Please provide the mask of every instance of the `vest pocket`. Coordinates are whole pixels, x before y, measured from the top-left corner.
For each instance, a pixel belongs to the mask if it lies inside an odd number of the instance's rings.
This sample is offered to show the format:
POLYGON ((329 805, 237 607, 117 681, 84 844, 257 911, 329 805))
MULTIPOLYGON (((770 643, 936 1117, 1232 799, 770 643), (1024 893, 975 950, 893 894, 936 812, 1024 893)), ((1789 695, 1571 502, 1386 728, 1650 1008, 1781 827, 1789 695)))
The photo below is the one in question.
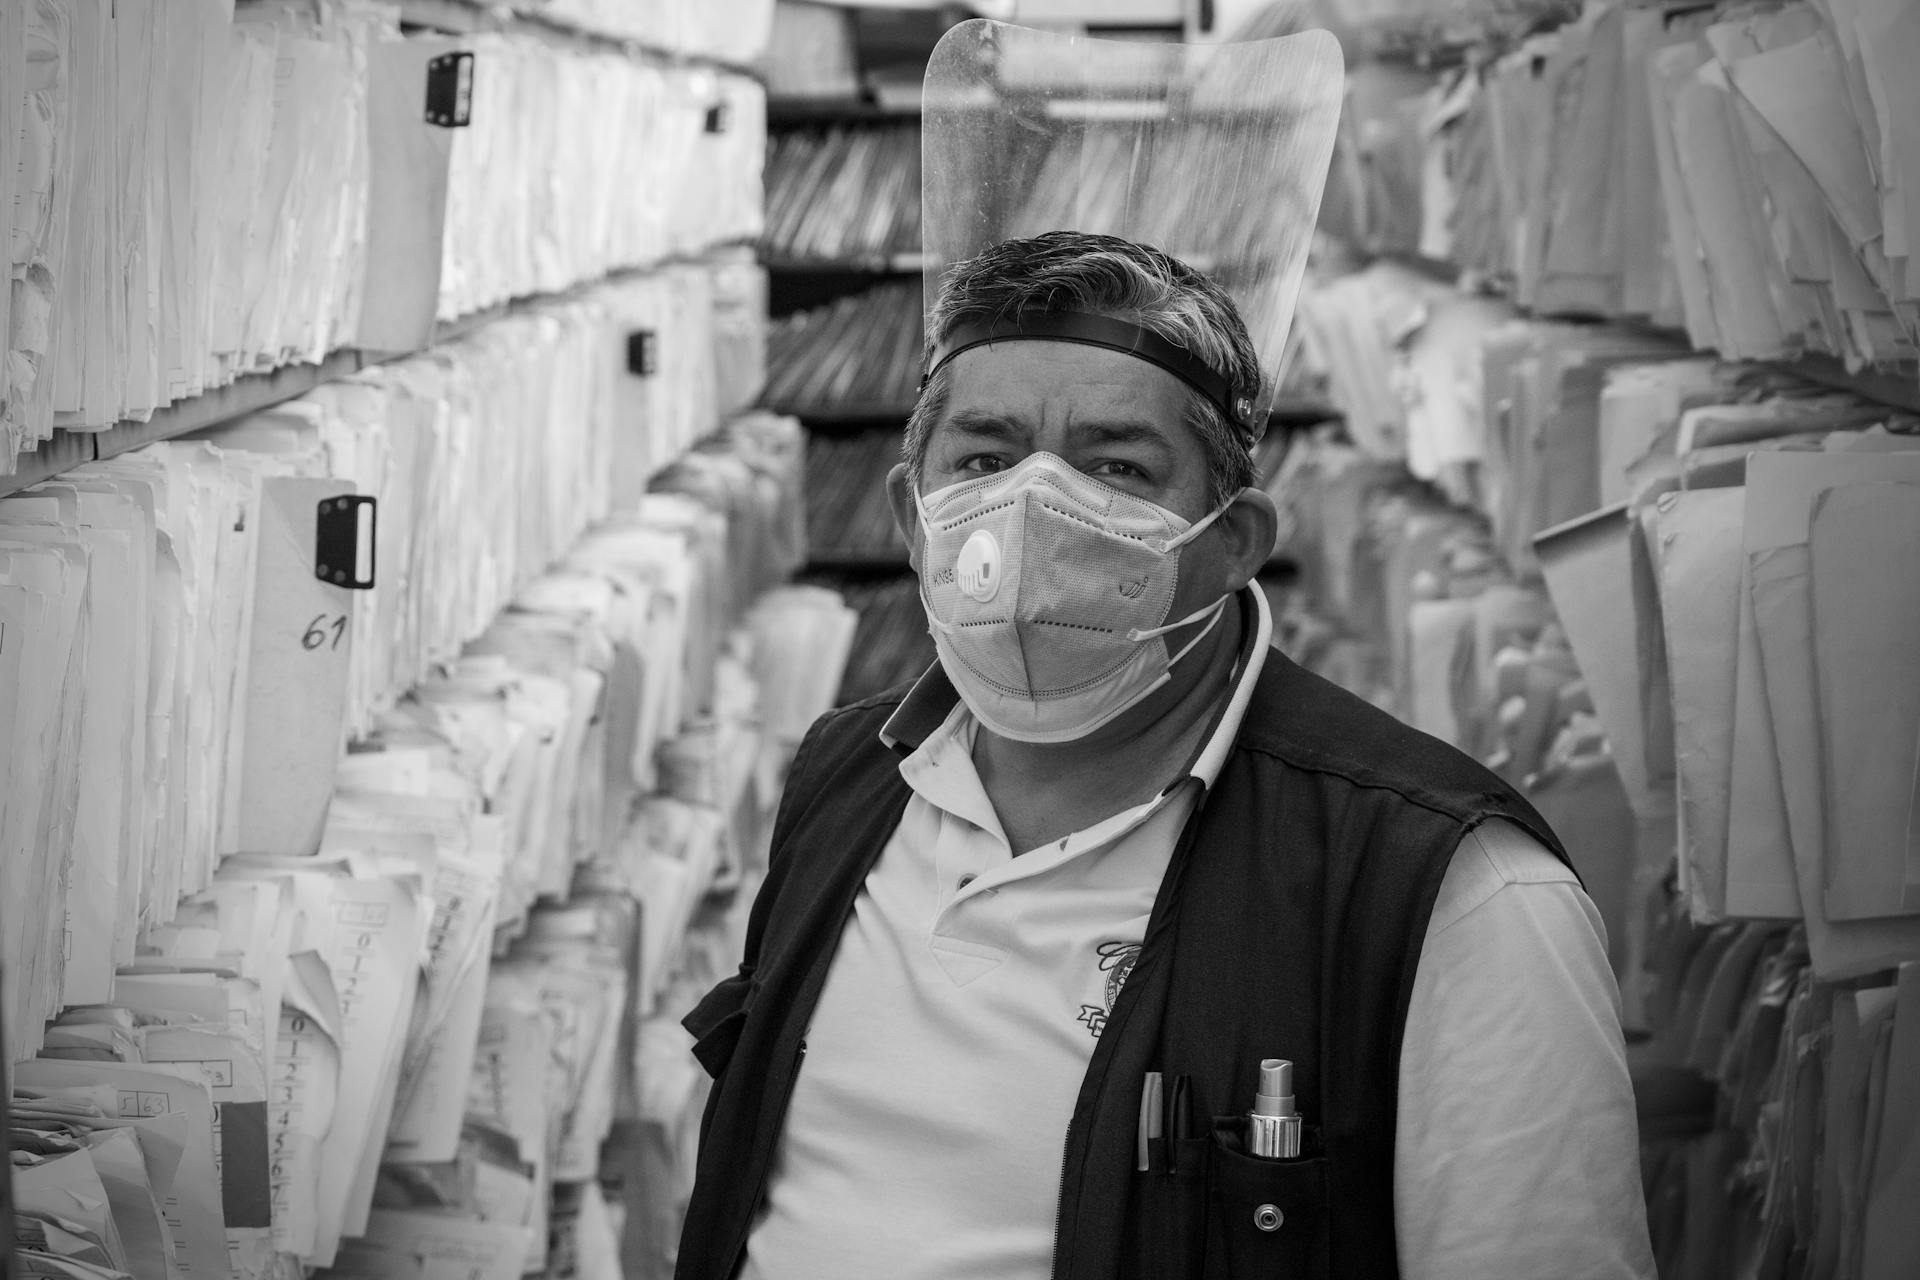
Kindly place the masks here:
POLYGON ((1327 1159, 1319 1154, 1284 1160, 1261 1159, 1245 1154, 1244 1117, 1216 1117, 1206 1180, 1207 1247, 1204 1275, 1209 1280, 1234 1280, 1249 1276, 1322 1280, 1329 1271, 1327 1159))
POLYGON ((1206 1188, 1211 1139, 1203 1137, 1167 1143, 1170 1171, 1134 1174, 1130 1210, 1127 1216, 1129 1238, 1120 1269, 1121 1280, 1202 1280, 1207 1229, 1206 1188))
MULTIPOLYGON (((1244 1116, 1216 1117, 1212 1135, 1169 1145, 1170 1172, 1133 1174, 1127 1244, 1119 1274, 1122 1280, 1325 1280, 1330 1270, 1326 1158, 1317 1154, 1278 1162, 1245 1154, 1244 1116)), ((1317 1150, 1316 1135, 1309 1130, 1307 1150, 1317 1150)))

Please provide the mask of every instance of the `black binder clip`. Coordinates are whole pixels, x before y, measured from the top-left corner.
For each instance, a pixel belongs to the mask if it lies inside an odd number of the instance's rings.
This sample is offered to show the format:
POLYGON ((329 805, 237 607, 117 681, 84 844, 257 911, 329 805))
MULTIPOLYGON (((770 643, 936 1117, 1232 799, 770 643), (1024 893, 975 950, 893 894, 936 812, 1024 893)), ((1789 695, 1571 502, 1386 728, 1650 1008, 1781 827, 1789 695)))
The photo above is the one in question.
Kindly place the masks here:
POLYGON ((465 127, 470 124, 474 57, 473 52, 463 51, 436 56, 427 62, 425 106, 425 119, 428 123, 447 128, 465 127))
POLYGON ((653 377, 658 370, 657 335, 653 330, 637 330, 629 333, 627 340, 627 369, 630 374, 641 377, 653 377))
POLYGON ((352 590, 369 590, 375 583, 375 544, 377 533, 377 500, 369 495, 347 494, 321 500, 316 506, 315 577, 334 586, 352 590))

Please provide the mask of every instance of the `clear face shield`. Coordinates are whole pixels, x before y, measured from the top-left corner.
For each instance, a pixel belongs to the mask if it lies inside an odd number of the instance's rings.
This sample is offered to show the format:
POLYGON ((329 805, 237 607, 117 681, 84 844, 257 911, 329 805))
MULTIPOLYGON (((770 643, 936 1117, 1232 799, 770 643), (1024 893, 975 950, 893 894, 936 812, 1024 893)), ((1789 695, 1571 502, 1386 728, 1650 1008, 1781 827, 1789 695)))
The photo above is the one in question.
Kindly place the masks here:
POLYGON ((928 61, 923 102, 923 235, 930 346, 933 307, 947 269, 1003 241, 1062 229, 1113 235, 1161 249, 1214 279, 1231 295, 1249 329, 1262 373, 1259 387, 1237 385, 1174 345, 1127 323, 1098 318, 1008 317, 949 335, 934 351, 929 370, 971 344, 1015 338, 1040 338, 1113 347, 1163 366, 1213 400, 1256 443, 1272 406, 1335 137, 1343 91, 1343 59, 1337 39, 1323 30, 1245 43, 1192 45, 1087 39, 975 19, 949 29, 928 61))

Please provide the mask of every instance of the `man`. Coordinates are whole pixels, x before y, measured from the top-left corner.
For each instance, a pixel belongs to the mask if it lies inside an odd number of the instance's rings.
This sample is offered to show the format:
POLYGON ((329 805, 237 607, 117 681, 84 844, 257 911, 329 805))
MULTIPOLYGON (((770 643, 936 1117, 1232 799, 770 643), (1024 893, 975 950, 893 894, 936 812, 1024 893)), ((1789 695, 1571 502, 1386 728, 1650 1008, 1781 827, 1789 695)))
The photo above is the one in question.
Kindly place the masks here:
POLYGON ((829 714, 811 730, 793 765, 739 974, 718 986, 685 1022, 715 1082, 679 1262, 684 1280, 1152 1276, 1650 1277, 1630 1086, 1598 916, 1541 819, 1492 774, 1270 651, 1270 618, 1254 579, 1276 540, 1276 510, 1254 481, 1244 424, 1261 376, 1236 308, 1215 284, 1162 253, 1114 238, 1063 232, 1004 243, 953 270, 931 321, 931 369, 888 492, 909 541, 941 662, 914 685, 829 714), (1263 1108, 1304 1116, 1304 1140, 1293 1158, 1261 1159, 1245 1118, 1264 1087, 1263 1108), (1261 1066, 1290 1060, 1288 1086, 1261 1066))

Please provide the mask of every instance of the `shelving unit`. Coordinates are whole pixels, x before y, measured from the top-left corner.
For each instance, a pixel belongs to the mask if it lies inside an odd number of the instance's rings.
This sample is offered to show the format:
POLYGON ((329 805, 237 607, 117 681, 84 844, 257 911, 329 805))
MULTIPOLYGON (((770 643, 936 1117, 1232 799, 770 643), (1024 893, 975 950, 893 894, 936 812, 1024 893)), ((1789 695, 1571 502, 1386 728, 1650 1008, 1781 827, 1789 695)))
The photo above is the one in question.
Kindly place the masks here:
POLYGON ((521 12, 504 5, 487 5, 475 0, 399 0, 401 28, 465 35, 487 33, 512 33, 538 36, 556 44, 585 51, 614 52, 626 57, 667 66, 698 67, 763 80, 759 68, 708 56, 663 48, 636 36, 587 29, 534 10, 521 12))
MULTIPOLYGON (((900 595, 912 582, 906 552, 896 543, 840 545, 843 536, 877 537, 879 486, 892 452, 883 441, 897 440, 913 407, 907 402, 769 403, 768 407, 799 418, 807 430, 810 453, 827 447, 859 455, 843 464, 860 468, 862 475, 847 477, 860 492, 859 514, 842 499, 828 501, 810 490, 809 553, 806 572, 811 580, 853 589, 856 603, 868 600, 858 647, 897 647, 913 638, 893 636, 900 595), (872 612, 873 600, 892 602, 872 612)), ((759 259, 769 272, 769 304, 774 320, 830 305, 879 286, 918 278, 924 262, 917 248, 831 259, 800 256, 763 244, 759 259)), ((857 98, 770 98, 768 105, 770 153, 781 134, 903 128, 917 123, 921 114, 917 106, 883 105, 868 96, 857 98)), ((869 683, 898 675, 902 667, 870 660, 862 665, 869 683)), ((859 672, 850 672, 842 696, 858 696, 870 691, 859 672)), ((778 213, 769 209, 770 226, 778 213)))
POLYGON ((920 273, 923 269, 924 255, 917 252, 842 259, 816 259, 764 253, 759 258, 769 271, 789 275, 805 275, 840 276, 847 275, 892 276, 920 273))
MULTIPOLYGON (((335 351, 318 364, 293 364, 242 377, 229 384, 161 408, 144 422, 127 420, 103 431, 59 431, 36 451, 19 456, 12 474, 0 475, 0 497, 18 492, 84 463, 108 459, 152 443, 211 429, 268 409, 368 369, 412 356, 419 352, 374 352, 348 348, 335 351)), ((675 257, 651 264, 620 270, 580 288, 545 294, 532 294, 452 320, 437 323, 426 350, 458 340, 512 314, 531 311, 581 295, 591 286, 618 282, 695 259, 675 257)), ((746 243, 737 241, 714 244, 716 252, 746 243)))
MULTIPOLYGON (((657 1134, 697 1118, 698 1102, 640 1088, 642 1044, 671 1039, 749 904, 783 753, 825 703, 817 686, 842 656, 752 640, 846 612, 816 594, 778 592, 798 566, 796 424, 742 410, 765 369, 760 277, 745 259, 762 217, 757 70, 480 3, 406 2, 396 40, 383 8, 197 5, 205 46, 248 73, 201 76, 200 45, 169 7, 92 6, 94 47, 59 5, 0 26, 0 49, 42 67, 34 83, 0 86, 46 126, 0 151, 71 198, 35 225, 15 275, 40 288, 50 340, 14 312, 0 490, 12 552, 0 629, 10 675, 37 691, 0 725, 7 907, 0 929, 0 1061, 20 1086, 70 1091, 171 1070, 181 1092, 141 1092, 141 1115, 159 1120, 182 1191, 49 1201, 40 1172, 99 1188, 86 1139, 93 1103, 15 1125, 0 1182, 0 1266, 150 1273, 168 1235, 167 1266, 195 1279, 354 1273, 445 1264, 450 1250, 496 1274, 567 1273, 626 1248, 625 1276, 671 1272, 671 1160, 657 1134), (220 934, 222 1000, 195 1006, 192 1034, 224 1064, 204 1072, 132 1028, 186 1020, 154 1014, 122 967, 208 975, 175 928, 220 934), (369 759, 394 749, 433 774, 441 806, 395 863, 361 855, 356 816, 400 832, 407 772, 369 759), (488 110, 443 135, 446 56, 474 50, 488 110), (77 1007, 111 1007, 130 1033, 77 1064, 58 1042, 77 1007), (330 881, 302 905, 303 955, 292 963, 294 894, 238 887, 256 856, 286 855, 271 874, 330 881), (508 1202, 480 1204, 472 1147, 479 1133, 510 1186, 508 1202), (297 175, 249 205, 251 158, 292 154, 297 175), (701 827, 670 852, 639 814, 678 805, 701 827), (525 624, 550 608, 559 647, 534 658, 525 624), (469 738, 438 718, 468 698, 485 707, 469 738), (80 353, 84 396, 49 374, 80 353), (66 1235, 34 1224, 80 1203, 66 1235), (776 707, 765 697, 810 681, 816 692, 776 707), (469 769, 482 740, 504 772, 469 769), (626 726, 614 749, 588 723, 626 726), (594 602, 553 603, 590 580, 594 602), (218 287, 199 254, 234 268, 218 287)), ((706 0, 593 8, 692 49, 746 49, 758 27, 717 24, 706 0)))
POLYGON ((916 122, 922 115, 918 105, 883 105, 869 98, 771 97, 768 102, 767 117, 770 130, 810 125, 892 123, 916 122))
POLYGON ((847 404, 843 405, 770 405, 766 407, 798 418, 812 430, 841 434, 883 429, 900 430, 912 412, 912 404, 890 405, 847 404))
MULTIPOLYGON (((1778 47, 1844 51, 1792 75, 1741 81, 1753 11, 1727 5, 1558 7, 1577 28, 1519 27, 1434 43, 1418 30, 1397 31, 1393 71, 1446 69, 1371 118, 1374 166, 1348 207, 1371 214, 1346 234, 1365 279, 1332 309, 1404 385, 1411 434, 1330 445, 1297 475, 1289 506, 1308 523, 1301 541, 1323 669, 1508 773, 1564 836, 1606 924, 1621 988, 1654 1248, 1663 1276, 1718 1278, 1754 1265, 1786 1275, 1835 1273, 1833 1250, 1880 1255, 1864 1274, 1907 1275, 1914 1262, 1900 1218, 1911 1201, 1911 1166, 1860 1154, 1908 1142, 1912 1115, 1859 1102, 1867 1063, 1892 1074, 1900 1061, 1860 1039, 1861 1014, 1900 1004, 1895 1037, 1910 1036, 1920 921, 1820 891, 1860 876, 1868 855, 1844 852, 1836 833, 1905 811, 1906 778, 1836 796, 1831 764, 1792 743, 1798 733, 1844 742, 1881 729, 1912 742, 1910 680, 1852 657, 1835 633, 1875 653, 1897 632, 1841 593, 1848 574, 1906 589, 1913 546, 1884 533, 1826 561, 1785 616, 1760 605, 1778 475, 1846 471, 1848 450, 1885 450, 1887 484, 1911 475, 1920 375, 1911 356, 1912 299, 1895 270, 1845 298, 1784 263, 1805 228, 1778 219, 1793 186, 1752 154, 1800 157, 1816 101, 1844 99, 1859 69, 1839 12, 1798 10, 1815 29, 1778 47), (1733 119, 1732 177, 1651 164, 1636 184, 1630 159, 1691 136, 1693 106, 1733 119), (1784 625, 1808 629, 1799 663, 1775 661, 1784 625), (1830 692, 1873 669, 1867 711, 1830 692), (1649 198, 1638 222, 1586 202, 1649 198), (1796 98, 1762 113, 1753 101, 1790 85, 1796 98), (1620 107, 1654 90, 1652 118, 1620 107), (1454 110, 1443 129, 1427 113, 1443 100, 1454 110), (1804 294, 1775 291, 1775 269, 1804 294), (1759 419, 1773 388, 1782 411, 1759 419), (1750 296, 1728 286, 1769 279, 1750 296), (1808 808, 1826 825, 1809 840, 1808 808)), ((1822 116, 1823 147, 1857 129, 1893 153, 1912 118, 1880 117, 1864 101, 1822 116)), ((1845 199, 1885 196, 1887 171, 1876 166, 1872 190, 1824 177, 1802 192, 1816 227, 1845 199)), ((1374 362, 1347 351, 1345 396, 1359 410, 1374 362)), ((1378 88, 1393 78, 1354 58, 1355 83, 1378 88)), ((1875 230, 1894 243, 1895 207, 1876 204, 1875 230)), ((1824 496, 1874 488, 1878 464, 1824 496)), ((1851 237, 1871 268, 1872 234, 1851 237)))
POLYGON ((892 576, 902 574, 910 568, 909 557, 904 553, 885 555, 874 552, 857 552, 827 549, 810 551, 807 570, 814 573, 863 574, 892 576))
POLYGON ((14 475, 0 476, 0 496, 20 490, 86 462, 107 459, 157 441, 171 439, 241 418, 303 395, 324 384, 343 378, 381 362, 355 350, 335 351, 323 363, 287 365, 267 373, 246 376, 229 385, 159 410, 146 422, 123 422, 101 433, 63 431, 40 450, 21 457, 14 475))
MULTIPOLYGON (((1920 413, 1920 365, 1909 364, 1878 368, 1848 369, 1838 357, 1822 352, 1808 352, 1795 359, 1751 362, 1800 379, 1907 412, 1920 413)), ((1382 254, 1382 258, 1419 273, 1440 284, 1465 291, 1477 288, 1492 298, 1506 298, 1506 292, 1497 286, 1475 283, 1457 264, 1409 253, 1382 254)), ((1572 315, 1539 317, 1610 327, 1669 341, 1682 348, 1689 347, 1689 336, 1683 329, 1651 324, 1641 319, 1625 317, 1572 315)))

